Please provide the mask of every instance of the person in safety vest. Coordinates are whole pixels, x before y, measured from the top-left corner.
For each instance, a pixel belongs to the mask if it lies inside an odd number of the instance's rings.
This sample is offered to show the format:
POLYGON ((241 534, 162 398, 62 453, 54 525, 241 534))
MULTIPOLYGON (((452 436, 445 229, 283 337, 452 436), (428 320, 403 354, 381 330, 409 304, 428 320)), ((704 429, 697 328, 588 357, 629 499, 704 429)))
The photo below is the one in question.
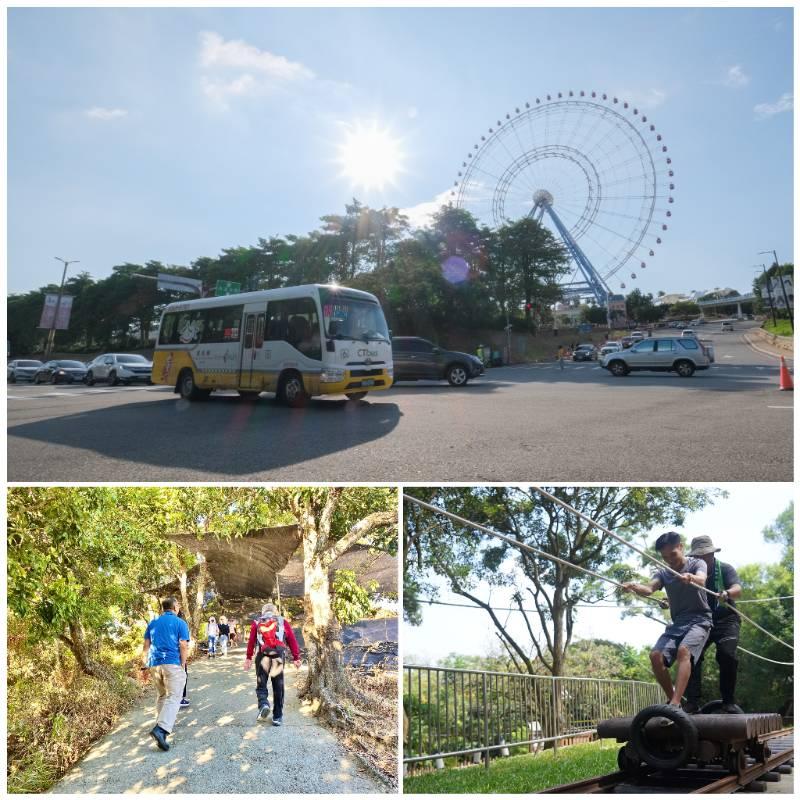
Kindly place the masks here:
POLYGON ((712 627, 711 612, 706 593, 701 589, 706 585, 707 571, 706 563, 702 559, 685 555, 683 542, 677 532, 669 532, 657 537, 654 548, 669 567, 680 574, 677 576, 663 567, 655 567, 650 584, 644 585, 633 582, 622 583, 625 588, 641 596, 649 596, 664 587, 668 598, 672 622, 658 640, 651 651, 650 658, 654 676, 667 695, 668 703, 679 708, 691 674, 692 667, 700 658, 712 627), (677 666, 674 686, 668 669, 674 662, 677 666))
POLYGON ((692 538, 689 556, 702 559, 706 564, 708 576, 706 583, 707 588, 721 594, 719 598, 707 596, 712 613, 712 630, 701 654, 694 665, 686 692, 687 702, 684 709, 691 713, 698 713, 700 704, 703 657, 712 643, 716 645, 716 659, 719 666, 719 681, 722 704, 721 713, 740 713, 734 698, 737 678, 738 660, 737 652, 741 622, 739 615, 734 611, 736 599, 740 598, 742 591, 738 575, 734 567, 717 559, 714 554, 722 548, 715 548, 709 535, 692 538))
POLYGON ((268 603, 263 606, 260 617, 252 622, 250 632, 244 666, 245 671, 249 670, 254 656, 256 664, 256 692, 258 703, 257 721, 264 721, 269 717, 270 709, 268 687, 268 679, 272 682, 274 708, 273 712, 273 727, 282 725, 284 694, 284 669, 287 645, 290 650, 295 667, 299 668, 301 663, 298 645, 290 624, 285 618, 279 615, 274 604, 268 603))

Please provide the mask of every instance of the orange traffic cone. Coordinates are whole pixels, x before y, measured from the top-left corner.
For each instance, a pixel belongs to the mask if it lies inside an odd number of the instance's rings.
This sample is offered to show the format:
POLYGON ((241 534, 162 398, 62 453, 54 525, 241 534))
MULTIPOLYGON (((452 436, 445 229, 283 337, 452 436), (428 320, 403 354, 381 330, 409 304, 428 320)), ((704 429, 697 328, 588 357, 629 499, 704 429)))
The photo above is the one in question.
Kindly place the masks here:
POLYGON ((785 363, 785 359, 782 355, 780 358, 780 379, 779 388, 782 392, 786 390, 793 391, 793 383, 791 375, 785 363))

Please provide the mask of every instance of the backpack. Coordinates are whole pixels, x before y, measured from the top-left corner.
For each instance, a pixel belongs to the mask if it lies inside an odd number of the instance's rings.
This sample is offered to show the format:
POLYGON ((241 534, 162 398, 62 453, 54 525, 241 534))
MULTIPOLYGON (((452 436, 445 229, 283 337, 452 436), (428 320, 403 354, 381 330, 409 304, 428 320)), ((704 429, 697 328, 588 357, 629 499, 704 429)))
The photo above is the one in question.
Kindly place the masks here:
POLYGON ((276 615, 270 615, 256 620, 256 638, 259 653, 269 653, 282 654, 285 648, 285 639, 284 618, 276 615))

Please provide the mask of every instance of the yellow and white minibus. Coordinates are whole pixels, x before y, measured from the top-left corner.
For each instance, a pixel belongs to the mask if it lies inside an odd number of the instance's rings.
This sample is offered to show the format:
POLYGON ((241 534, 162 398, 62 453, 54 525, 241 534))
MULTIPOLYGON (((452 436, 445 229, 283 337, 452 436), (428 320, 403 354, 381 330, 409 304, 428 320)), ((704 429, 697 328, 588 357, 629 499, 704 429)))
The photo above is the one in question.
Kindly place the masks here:
POLYGON ((389 389, 393 379, 391 339, 382 309, 375 295, 335 285, 316 284, 171 303, 163 312, 153 361, 152 382, 174 386, 177 393, 188 400, 205 399, 215 389, 237 390, 241 396, 255 398, 262 392, 275 392, 280 400, 294 407, 303 405, 312 395, 344 394, 351 400, 361 399, 370 391, 389 389))

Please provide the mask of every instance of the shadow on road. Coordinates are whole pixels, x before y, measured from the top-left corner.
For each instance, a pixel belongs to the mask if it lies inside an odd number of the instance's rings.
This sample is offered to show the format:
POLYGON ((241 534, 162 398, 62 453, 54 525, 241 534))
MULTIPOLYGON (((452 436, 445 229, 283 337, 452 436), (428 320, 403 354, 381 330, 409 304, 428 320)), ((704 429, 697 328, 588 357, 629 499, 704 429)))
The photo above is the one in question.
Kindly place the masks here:
MULTIPOLYGON (((290 409, 273 400, 262 398, 253 403, 231 396, 212 396, 208 401, 191 403, 182 399, 123 404, 14 426, 9 429, 9 436, 72 448, 76 451, 90 451, 106 457, 124 459, 129 462, 243 476, 262 473, 376 442, 394 430, 402 414, 395 403, 349 402, 345 400, 312 400, 304 409, 290 409)), ((13 458, 9 456, 9 475, 16 479, 34 479, 15 475, 13 458)), ((79 454, 75 466, 76 478, 80 472, 79 454)))

